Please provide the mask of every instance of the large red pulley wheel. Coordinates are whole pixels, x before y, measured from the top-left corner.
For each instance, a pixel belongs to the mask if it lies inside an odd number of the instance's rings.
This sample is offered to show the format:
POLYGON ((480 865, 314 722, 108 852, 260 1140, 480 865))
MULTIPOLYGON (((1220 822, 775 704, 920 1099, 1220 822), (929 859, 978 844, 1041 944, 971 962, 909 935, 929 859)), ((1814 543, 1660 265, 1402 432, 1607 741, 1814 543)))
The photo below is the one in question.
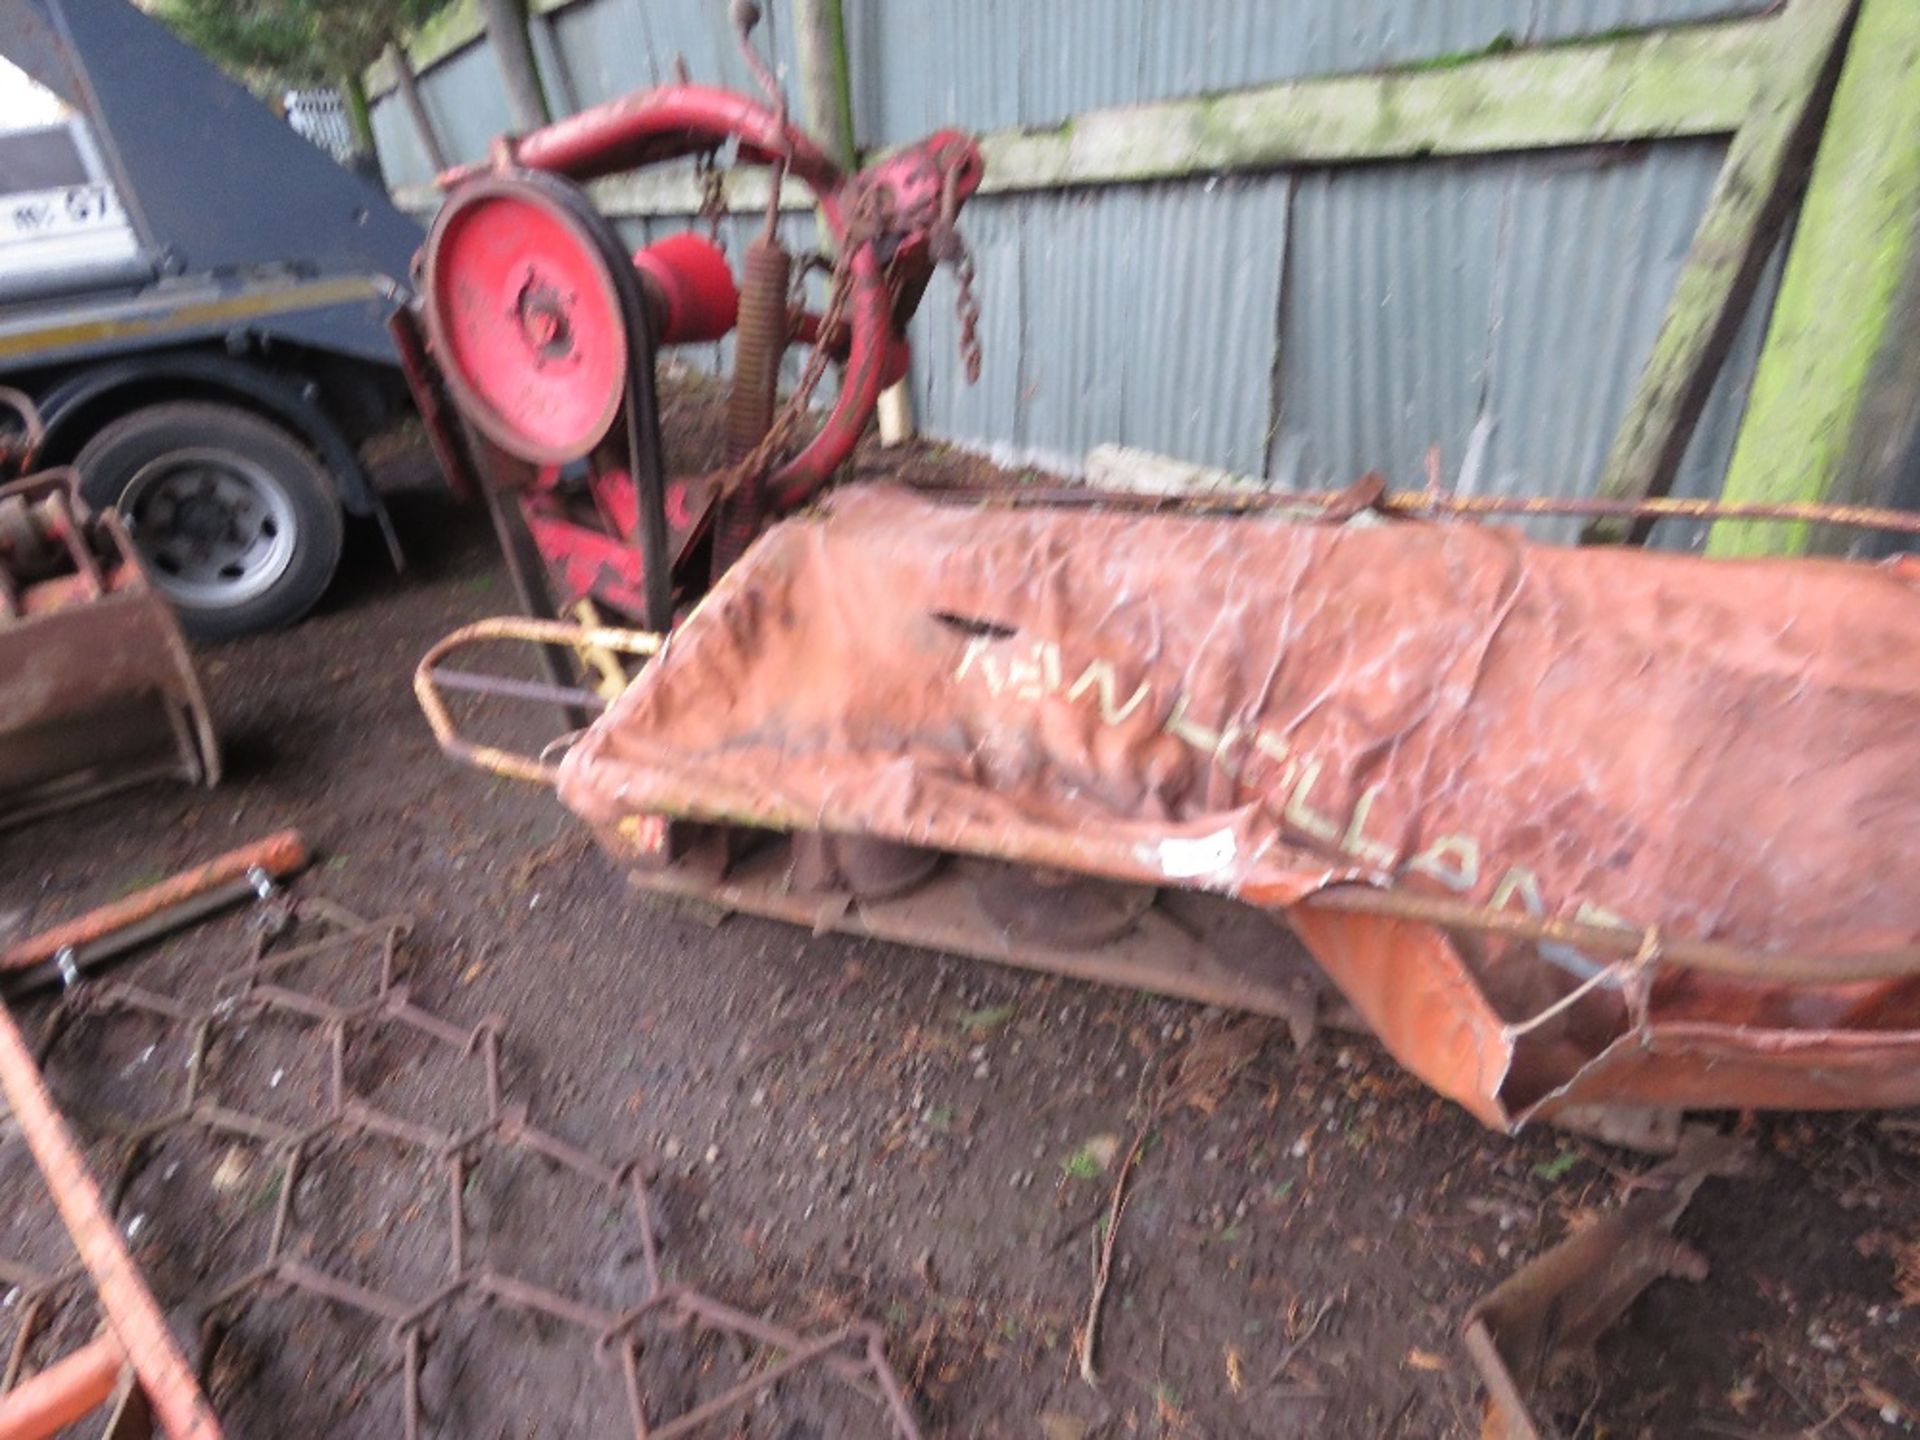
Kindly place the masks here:
POLYGON ((430 229, 424 252, 424 316, 435 353, 457 404, 489 440, 511 455, 539 464, 560 464, 586 456, 611 430, 626 395, 630 355, 619 290, 604 243, 572 204, 565 182, 528 174, 490 174, 463 183, 449 196, 430 229))

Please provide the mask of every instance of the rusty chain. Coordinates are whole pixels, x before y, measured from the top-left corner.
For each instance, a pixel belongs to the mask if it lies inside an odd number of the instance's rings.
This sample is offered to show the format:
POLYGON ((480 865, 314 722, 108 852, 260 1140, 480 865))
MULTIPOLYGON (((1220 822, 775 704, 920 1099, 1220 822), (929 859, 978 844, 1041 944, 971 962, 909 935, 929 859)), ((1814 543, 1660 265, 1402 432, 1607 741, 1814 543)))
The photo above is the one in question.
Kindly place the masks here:
MULTIPOLYGON (((853 283, 852 257, 878 234, 885 218, 880 193, 864 189, 854 202, 843 239, 830 271, 828 298, 805 369, 760 443, 743 459, 721 472, 719 488, 722 495, 734 491, 748 476, 764 475, 787 445, 811 406, 812 397, 832 358, 827 345, 843 316, 853 283)), ((929 247, 936 262, 953 265, 956 285, 955 312, 959 352, 969 384, 977 383, 983 367, 983 347, 977 335, 982 312, 975 293, 976 272, 974 258, 956 223, 959 203, 956 173, 950 172, 944 178, 938 214, 929 229, 929 247)))
POLYGON ((956 294, 956 320, 960 333, 960 352, 969 384, 977 383, 982 371, 982 347, 977 335, 981 312, 973 290, 975 274, 973 257, 956 230, 953 240, 959 252, 955 262, 956 294))
POLYGON ((829 348, 830 337, 842 318, 853 286, 852 258, 867 238, 874 214, 870 192, 857 201, 842 244, 830 270, 828 298, 801 378, 780 408, 766 434, 750 453, 723 471, 720 492, 727 495, 750 476, 763 475, 772 468, 775 457, 782 452, 810 408, 812 396, 832 358, 829 348))
POLYGON ((717 152, 710 150, 697 155, 694 160, 694 171, 701 195, 696 217, 706 222, 710 241, 724 253, 726 249, 722 226, 727 213, 725 189, 725 170, 717 163, 717 152))
POLYGON ((958 173, 950 170, 944 178, 939 213, 931 232, 931 247, 936 261, 953 264, 956 284, 955 319, 959 334, 959 351, 969 384, 977 383, 982 369, 982 347, 977 334, 981 311, 974 293, 975 268, 971 251, 958 228, 958 173))

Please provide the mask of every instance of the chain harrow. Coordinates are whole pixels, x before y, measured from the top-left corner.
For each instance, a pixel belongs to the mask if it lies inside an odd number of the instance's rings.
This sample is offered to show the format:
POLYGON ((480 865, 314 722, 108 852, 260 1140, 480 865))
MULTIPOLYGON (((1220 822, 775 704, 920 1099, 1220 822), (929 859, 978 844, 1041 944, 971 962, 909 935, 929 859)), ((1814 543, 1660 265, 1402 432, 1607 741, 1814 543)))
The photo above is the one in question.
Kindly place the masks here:
MULTIPOLYGON (((418 1005, 398 977, 400 947, 411 926, 403 916, 369 921, 318 898, 287 906, 270 932, 256 935, 248 961, 208 1005, 123 982, 83 982, 67 994, 40 1047, 43 1062, 71 1027, 87 1017, 139 1015, 184 1035, 188 1055, 181 1089, 164 1115, 137 1125, 112 1127, 126 1157, 110 1202, 119 1209, 159 1140, 184 1130, 261 1146, 278 1161, 277 1197, 264 1254, 203 1305, 203 1372, 213 1368, 223 1338, 250 1308, 300 1294, 383 1324, 401 1376, 401 1434, 419 1440, 428 1421, 421 1384, 431 1346, 455 1316, 492 1310, 541 1318, 550 1333, 578 1335, 600 1365, 618 1371, 634 1440, 667 1440, 692 1434, 763 1399, 802 1369, 828 1374, 886 1414, 885 1429, 901 1440, 919 1440, 920 1431, 877 1326, 857 1321, 810 1333, 785 1326, 663 1276, 653 1197, 638 1163, 614 1164, 533 1123, 527 1103, 509 1099, 502 1077, 503 1026, 495 1019, 464 1028, 418 1005), (361 1283, 312 1264, 295 1238, 297 1195, 341 1141, 382 1140, 427 1158, 443 1176, 448 1263, 441 1281, 409 1294, 361 1283), (488 1263, 486 1236, 470 1214, 469 1183, 488 1159, 514 1155, 531 1158, 604 1196, 637 1237, 641 1275, 626 1305, 609 1306, 528 1281, 488 1263), (321 1039, 329 1066, 323 1107, 302 1124, 240 1108, 216 1094, 210 1075, 215 1047, 270 1019, 321 1039), (383 1107, 350 1080, 349 1052, 377 1037, 399 1037, 477 1067, 478 1121, 465 1128, 442 1128, 383 1107), (641 1366, 650 1343, 671 1335, 729 1339, 763 1356, 758 1369, 743 1364, 733 1382, 669 1418, 658 1414, 641 1366), (337 994, 338 986, 296 984, 291 977, 302 966, 343 964, 362 975, 359 998, 337 994), (274 938, 288 934, 298 943, 274 950, 274 938)), ((0 1377, 0 1390, 17 1378, 35 1331, 45 1326, 75 1275, 0 1262, 0 1282, 11 1286, 18 1329, 0 1377)))

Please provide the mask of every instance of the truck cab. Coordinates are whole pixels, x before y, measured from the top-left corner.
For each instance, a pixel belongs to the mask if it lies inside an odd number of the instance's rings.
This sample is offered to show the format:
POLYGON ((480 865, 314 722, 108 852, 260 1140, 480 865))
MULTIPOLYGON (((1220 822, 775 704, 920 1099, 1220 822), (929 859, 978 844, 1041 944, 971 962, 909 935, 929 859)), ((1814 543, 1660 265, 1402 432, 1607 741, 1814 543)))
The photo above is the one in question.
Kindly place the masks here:
POLYGON ((46 421, 45 462, 76 466, 88 502, 120 511, 153 579, 197 638, 221 638, 288 624, 309 610, 331 582, 352 519, 381 526, 397 564, 399 547, 357 455, 362 441, 404 411, 409 399, 390 322, 408 297, 408 268, 422 234, 375 185, 344 168, 156 22, 123 0, 18 0, 0 39, 0 382, 28 393, 46 421))

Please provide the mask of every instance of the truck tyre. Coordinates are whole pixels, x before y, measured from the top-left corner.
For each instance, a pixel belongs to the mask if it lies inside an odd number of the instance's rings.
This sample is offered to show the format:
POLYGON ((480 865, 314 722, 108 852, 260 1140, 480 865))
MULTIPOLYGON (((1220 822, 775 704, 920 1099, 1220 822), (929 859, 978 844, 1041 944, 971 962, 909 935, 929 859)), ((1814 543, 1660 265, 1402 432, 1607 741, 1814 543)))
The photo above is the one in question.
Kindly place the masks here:
POLYGON ((339 562, 345 533, 341 509, 327 474, 305 446, 281 427, 232 405, 189 401, 157 404, 131 412, 102 428, 76 456, 83 496, 95 509, 119 509, 157 587, 171 601, 188 633, 202 640, 222 639, 287 625, 304 615, 323 594, 339 562))

